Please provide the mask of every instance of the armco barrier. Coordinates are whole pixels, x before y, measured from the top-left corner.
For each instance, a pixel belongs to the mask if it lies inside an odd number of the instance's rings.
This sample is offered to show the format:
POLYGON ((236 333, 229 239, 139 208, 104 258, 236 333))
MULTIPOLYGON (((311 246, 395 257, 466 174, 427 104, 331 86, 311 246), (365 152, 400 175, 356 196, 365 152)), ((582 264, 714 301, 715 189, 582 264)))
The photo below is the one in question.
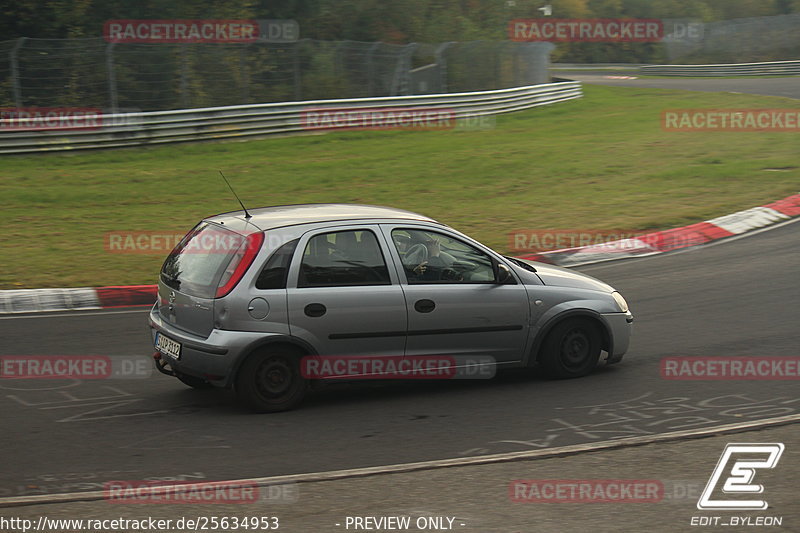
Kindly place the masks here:
POLYGON ((38 131, 32 130, 3 131, 4 120, 0 120, 0 154, 6 154, 104 148, 205 140, 228 139, 275 134, 299 133, 305 131, 301 119, 301 112, 308 108, 362 108, 423 107, 431 109, 452 110, 457 118, 462 118, 507 113, 582 97, 581 83, 577 82, 563 82, 489 91, 428 95, 306 101, 121 114, 103 116, 103 122, 113 124, 95 129, 38 131))
POLYGON ((639 68, 640 73, 646 75, 685 76, 746 76, 769 75, 800 75, 800 60, 784 61, 753 63, 726 64, 690 65, 644 65, 639 68))

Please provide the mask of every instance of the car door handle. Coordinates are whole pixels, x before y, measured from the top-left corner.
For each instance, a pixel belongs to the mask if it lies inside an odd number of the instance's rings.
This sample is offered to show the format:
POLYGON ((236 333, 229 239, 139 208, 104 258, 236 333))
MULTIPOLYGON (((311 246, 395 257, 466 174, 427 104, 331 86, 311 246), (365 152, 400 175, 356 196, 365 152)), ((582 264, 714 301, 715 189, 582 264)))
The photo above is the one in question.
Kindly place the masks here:
POLYGON ((318 303, 312 303, 305 306, 304 311, 305 315, 312 317, 320 317, 324 315, 327 311, 326 307, 322 304, 318 303))
POLYGON ((429 313, 435 309, 435 304, 432 300, 426 299, 422 299, 417 301, 414 305, 415 310, 421 313, 429 313))

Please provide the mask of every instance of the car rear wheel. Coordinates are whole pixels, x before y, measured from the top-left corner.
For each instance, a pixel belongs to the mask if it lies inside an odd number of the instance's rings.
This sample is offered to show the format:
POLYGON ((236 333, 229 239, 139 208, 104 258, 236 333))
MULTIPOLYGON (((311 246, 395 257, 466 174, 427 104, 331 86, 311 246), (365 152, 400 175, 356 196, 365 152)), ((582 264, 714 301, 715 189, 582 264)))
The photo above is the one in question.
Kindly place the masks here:
POLYGON ((539 361, 546 374, 550 377, 558 379, 581 377, 591 372, 597 365, 601 350, 601 338, 599 329, 591 320, 582 318, 569 318, 555 325, 544 340, 539 361))
POLYGON ((258 412, 276 412, 292 409, 302 401, 308 386, 307 380, 302 377, 300 370, 300 354, 294 350, 284 347, 276 347, 263 349, 249 356, 240 368, 236 381, 236 391, 240 400, 249 407, 258 412))

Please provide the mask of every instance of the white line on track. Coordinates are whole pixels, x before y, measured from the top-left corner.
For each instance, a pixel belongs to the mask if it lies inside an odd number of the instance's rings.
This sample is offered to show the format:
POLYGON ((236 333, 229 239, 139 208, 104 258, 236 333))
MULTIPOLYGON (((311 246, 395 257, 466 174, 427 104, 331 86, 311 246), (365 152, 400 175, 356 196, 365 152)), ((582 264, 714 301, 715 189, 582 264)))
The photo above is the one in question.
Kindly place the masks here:
MULTIPOLYGON (((343 479, 446 468, 540 459, 617 449, 648 444, 700 438, 719 435, 725 433, 734 433, 800 422, 800 413, 785 416, 718 426, 597 442, 546 449, 468 457, 350 469, 276 476, 227 480, 231 483, 248 483, 260 486, 269 486, 292 483, 332 481, 343 479)), ((0 508, 27 505, 48 504, 104 500, 104 491, 91 492, 80 492, 0 498, 0 508)), ((149 487, 149 492, 157 492, 165 487, 149 487)))

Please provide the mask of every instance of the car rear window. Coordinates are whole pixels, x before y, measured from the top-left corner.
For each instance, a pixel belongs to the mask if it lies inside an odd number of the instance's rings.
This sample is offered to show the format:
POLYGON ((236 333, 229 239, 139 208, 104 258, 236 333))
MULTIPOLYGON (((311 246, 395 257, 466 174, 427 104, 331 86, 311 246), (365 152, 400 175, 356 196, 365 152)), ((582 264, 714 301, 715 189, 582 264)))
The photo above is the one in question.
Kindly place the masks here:
POLYGON ((188 295, 203 298, 214 298, 218 286, 227 266, 246 241, 245 237, 221 226, 209 223, 201 223, 186 235, 170 254, 163 265, 161 272, 161 280, 169 287, 188 295))

